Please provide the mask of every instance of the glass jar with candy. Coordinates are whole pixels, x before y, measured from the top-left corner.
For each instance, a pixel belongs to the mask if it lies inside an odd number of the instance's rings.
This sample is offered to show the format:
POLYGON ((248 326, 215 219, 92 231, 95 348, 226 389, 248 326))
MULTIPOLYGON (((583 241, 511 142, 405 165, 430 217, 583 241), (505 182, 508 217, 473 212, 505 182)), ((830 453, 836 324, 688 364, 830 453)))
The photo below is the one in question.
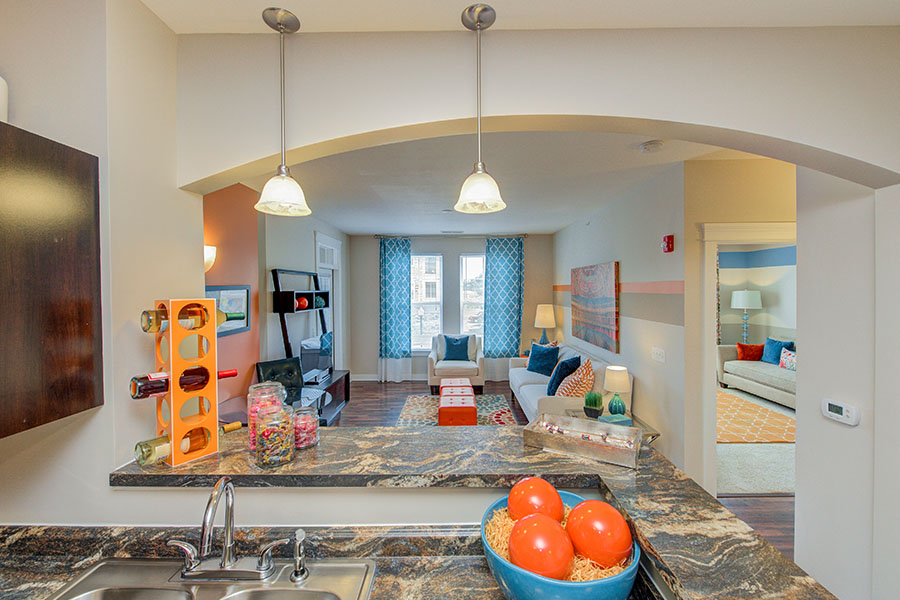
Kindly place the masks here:
POLYGON ((261 467, 276 467, 290 462, 294 456, 294 439, 293 410, 288 406, 280 404, 262 406, 258 412, 256 426, 257 434, 256 438, 255 451, 256 464, 261 467))
POLYGON ((266 406, 280 406, 286 398, 286 390, 282 384, 274 381, 266 381, 249 386, 247 395, 249 446, 250 450, 255 450, 257 437, 257 427, 258 413, 260 409, 266 406))
POLYGON ((318 412, 315 406, 296 408, 294 411, 294 432, 295 448, 298 450, 308 448, 316 445, 319 441, 318 432, 318 423, 319 421, 318 412))

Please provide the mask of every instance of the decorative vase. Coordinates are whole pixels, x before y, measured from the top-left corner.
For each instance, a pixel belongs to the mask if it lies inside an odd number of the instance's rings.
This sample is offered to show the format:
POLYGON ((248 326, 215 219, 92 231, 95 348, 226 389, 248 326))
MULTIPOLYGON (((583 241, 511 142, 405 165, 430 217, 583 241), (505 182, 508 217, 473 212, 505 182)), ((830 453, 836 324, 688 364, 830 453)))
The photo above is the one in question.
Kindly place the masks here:
POLYGON ((615 393, 613 397, 610 401, 608 406, 610 414, 617 414, 624 415, 626 412, 626 406, 624 402, 621 398, 618 393, 615 393))

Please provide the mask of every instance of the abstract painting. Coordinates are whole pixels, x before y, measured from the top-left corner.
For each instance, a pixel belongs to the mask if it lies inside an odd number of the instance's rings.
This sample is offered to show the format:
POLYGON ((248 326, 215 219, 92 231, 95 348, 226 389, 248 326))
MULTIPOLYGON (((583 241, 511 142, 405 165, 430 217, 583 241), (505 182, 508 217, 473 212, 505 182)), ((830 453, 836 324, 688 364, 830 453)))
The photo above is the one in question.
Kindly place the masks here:
POLYGON ((619 309, 618 286, 619 280, 618 261, 583 267, 572 268, 571 276, 572 335, 615 353, 619 353, 619 309))

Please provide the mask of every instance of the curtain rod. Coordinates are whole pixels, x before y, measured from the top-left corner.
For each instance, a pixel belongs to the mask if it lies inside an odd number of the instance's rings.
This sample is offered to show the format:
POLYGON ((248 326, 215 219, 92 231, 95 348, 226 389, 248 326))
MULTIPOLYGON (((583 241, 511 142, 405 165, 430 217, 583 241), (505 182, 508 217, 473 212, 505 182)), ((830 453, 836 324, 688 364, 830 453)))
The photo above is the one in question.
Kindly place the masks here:
POLYGON ((391 235, 375 234, 373 237, 377 239, 391 239, 414 238, 444 237, 467 238, 485 239, 488 238, 503 238, 516 237, 527 238, 528 234, 522 233, 520 234, 498 235, 457 234, 431 234, 409 235, 391 235))

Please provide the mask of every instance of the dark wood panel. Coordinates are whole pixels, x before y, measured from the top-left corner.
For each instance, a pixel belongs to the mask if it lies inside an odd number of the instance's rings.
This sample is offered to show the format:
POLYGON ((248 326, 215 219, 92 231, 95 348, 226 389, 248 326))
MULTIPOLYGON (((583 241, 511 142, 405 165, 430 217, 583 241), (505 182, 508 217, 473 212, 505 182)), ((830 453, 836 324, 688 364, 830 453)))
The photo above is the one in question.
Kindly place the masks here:
MULTIPOLYGON (((408 396, 415 394, 429 394, 429 387, 426 381, 416 382, 388 383, 353 381, 351 385, 351 394, 353 401, 345 407, 339 420, 334 425, 353 426, 391 426, 395 425, 408 396)), ((519 424, 526 424, 527 420, 516 402, 511 401, 511 394, 508 381, 485 383, 484 394, 501 394, 508 400, 519 424)))
POLYGON ((3 357, 0 363, 0 438, 103 404, 102 369, 99 222, 99 183, 98 158, 7 124, 0 123, 0 312, 3 357))
POLYGON ((794 553, 794 495, 780 495, 774 496, 756 495, 754 496, 728 496, 718 497, 719 501, 752 527, 780 551, 793 561, 794 553))

